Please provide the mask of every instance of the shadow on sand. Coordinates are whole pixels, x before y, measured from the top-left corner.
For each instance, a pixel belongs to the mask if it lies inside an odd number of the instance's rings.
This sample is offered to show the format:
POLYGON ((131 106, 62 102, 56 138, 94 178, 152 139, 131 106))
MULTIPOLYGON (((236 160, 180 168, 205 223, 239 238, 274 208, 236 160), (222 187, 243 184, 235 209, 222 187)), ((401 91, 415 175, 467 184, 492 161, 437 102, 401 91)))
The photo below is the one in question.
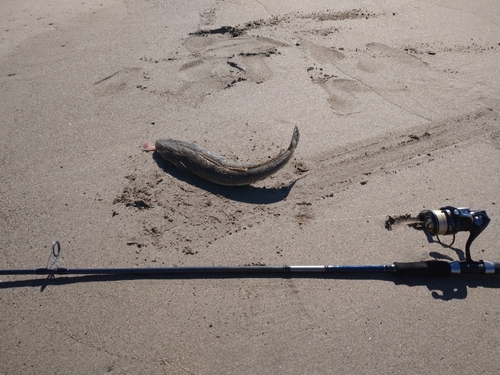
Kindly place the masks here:
POLYGON ((283 272, 269 273, 264 274, 259 272, 253 273, 246 272, 242 274, 237 272, 231 273, 225 272, 208 274, 201 272, 194 272, 187 274, 168 275, 156 274, 108 275, 52 276, 11 281, 0 281, 0 289, 21 288, 38 288, 43 291, 50 286, 55 286, 103 282, 130 281, 147 279, 160 280, 183 280, 236 279, 261 278, 283 278, 318 279, 343 280, 378 280, 391 282, 397 285, 405 285, 413 287, 424 286, 428 288, 433 298, 446 301, 467 298, 469 288, 500 288, 500 277, 496 275, 465 275, 445 277, 402 277, 391 274, 368 274, 364 273, 342 274, 325 274, 314 272, 308 273, 304 272, 299 275, 283 274, 283 272))
POLYGON ((255 204, 271 204, 281 201, 287 197, 297 180, 294 181, 287 185, 277 188, 258 187, 252 186, 226 186, 215 184, 211 182, 203 180, 195 176, 184 173, 180 171, 172 165, 165 161, 159 154, 155 152, 153 158, 161 169, 175 178, 216 195, 220 195, 228 199, 244 203, 255 204))

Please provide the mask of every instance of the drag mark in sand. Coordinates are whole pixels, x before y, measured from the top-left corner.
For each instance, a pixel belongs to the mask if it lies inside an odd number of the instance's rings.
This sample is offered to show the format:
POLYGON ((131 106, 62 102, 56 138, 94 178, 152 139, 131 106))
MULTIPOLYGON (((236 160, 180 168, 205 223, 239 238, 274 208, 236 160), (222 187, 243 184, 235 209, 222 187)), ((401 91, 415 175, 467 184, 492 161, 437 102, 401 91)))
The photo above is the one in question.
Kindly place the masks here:
MULTIPOLYGON (((485 109, 442 121, 425 124, 375 137, 348 145, 340 149, 333 154, 321 155, 314 161, 315 169, 321 171, 321 175, 317 177, 314 171, 308 174, 308 185, 321 189, 331 188, 332 192, 322 195, 323 199, 330 197, 354 183, 366 182, 366 177, 380 173, 393 173, 404 168, 411 168, 422 164, 435 162, 436 154, 442 150, 453 145, 476 141, 480 138, 490 139, 495 130, 495 124, 498 114, 491 110, 485 109), (336 171, 326 175, 326 170, 336 171), (331 176, 325 179, 324 175, 331 176)), ((295 193, 300 193, 298 188, 295 193)))

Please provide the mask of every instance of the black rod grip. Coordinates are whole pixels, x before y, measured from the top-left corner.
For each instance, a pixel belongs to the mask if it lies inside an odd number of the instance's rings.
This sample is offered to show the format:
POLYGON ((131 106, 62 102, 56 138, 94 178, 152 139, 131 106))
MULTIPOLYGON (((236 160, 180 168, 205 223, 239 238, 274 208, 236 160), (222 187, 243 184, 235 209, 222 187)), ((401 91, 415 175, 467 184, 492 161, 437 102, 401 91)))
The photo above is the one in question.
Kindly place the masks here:
POLYGON ((423 261, 419 262, 414 262, 404 263, 398 262, 394 263, 396 269, 395 271, 396 275, 403 276, 446 276, 451 274, 451 267, 449 262, 443 261, 423 261))

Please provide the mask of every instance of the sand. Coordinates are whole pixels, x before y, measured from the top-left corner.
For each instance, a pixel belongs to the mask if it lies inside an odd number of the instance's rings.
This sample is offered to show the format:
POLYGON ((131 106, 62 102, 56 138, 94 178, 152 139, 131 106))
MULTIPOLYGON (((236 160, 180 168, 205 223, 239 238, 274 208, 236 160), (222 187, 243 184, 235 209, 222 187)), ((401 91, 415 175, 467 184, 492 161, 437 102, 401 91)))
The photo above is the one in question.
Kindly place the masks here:
MULTIPOLYGON (((402 221, 386 230, 386 216, 411 214, 448 205, 485 209, 493 221, 472 246, 472 258, 499 261, 500 112, 500 7, 495 2, 343 1, 290 2, 150 1, 29 1, 3 1, 0 6, 1 152, 0 269, 44 268, 53 240, 61 241, 60 266, 71 268, 266 265, 383 264, 436 259, 461 260, 468 233, 459 233, 452 248, 443 247, 402 221), (220 187, 184 175, 141 148, 142 143, 168 137, 193 142, 240 162, 262 162, 287 147, 295 124, 302 136, 292 161, 274 176, 247 187, 220 187)), ((72 277, 2 276, 0 284, 0 374, 87 374, 91 373, 198 374, 381 374, 479 374, 500 372, 500 306, 498 277, 412 278, 355 275, 345 278, 125 279, 72 277)))

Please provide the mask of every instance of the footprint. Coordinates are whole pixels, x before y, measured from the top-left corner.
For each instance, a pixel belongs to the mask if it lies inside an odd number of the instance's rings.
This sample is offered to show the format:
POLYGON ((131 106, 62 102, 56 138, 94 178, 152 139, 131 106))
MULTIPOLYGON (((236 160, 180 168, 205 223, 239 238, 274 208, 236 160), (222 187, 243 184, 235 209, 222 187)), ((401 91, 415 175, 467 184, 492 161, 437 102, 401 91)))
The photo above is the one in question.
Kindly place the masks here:
POLYGON ((300 46, 308 51, 313 59, 320 63, 328 63, 338 61, 346 57, 342 52, 331 48, 326 47, 318 45, 308 41, 302 40, 300 42, 300 46))
POLYGON ((347 115, 360 112, 364 109, 363 105, 366 94, 375 93, 382 96, 382 93, 391 93, 407 91, 408 90, 403 83, 393 82, 385 82, 382 87, 371 87, 365 84, 361 81, 350 79, 341 79, 330 76, 321 75, 317 77, 311 76, 312 81, 320 86, 329 96, 327 101, 334 112, 340 115, 347 115))
POLYGON ((248 55, 242 55, 236 56, 228 61, 232 64, 236 64, 237 67, 242 70, 246 79, 251 82, 261 83, 271 78, 273 73, 264 60, 266 58, 262 55, 258 55, 250 54, 248 55))
POLYGON ((199 53, 205 57, 211 56, 220 57, 222 56, 227 57, 234 55, 257 55, 268 56, 274 53, 277 48, 286 46, 286 44, 269 38, 244 36, 228 39, 222 39, 216 43, 212 43, 199 53))
POLYGON ((401 51, 395 49, 383 44, 379 43, 370 43, 365 46, 371 51, 379 53, 383 56, 388 57, 400 63, 416 67, 427 67, 429 64, 408 53, 401 51))
POLYGON ((362 71, 368 73, 377 73, 383 71, 386 67, 386 63, 383 59, 371 58, 363 58, 358 61, 357 68, 362 71))
POLYGON ((306 224, 313 220, 315 215, 314 216, 314 211, 310 202, 303 201, 296 204, 296 207, 294 207, 294 211, 296 211, 295 215, 295 219, 299 224, 300 225, 306 224))
POLYGON ((330 85, 337 91, 350 92, 348 93, 359 92, 367 92, 371 90, 367 87, 367 86, 356 80, 346 79, 332 79, 330 80, 329 81, 330 85))
POLYGON ((204 77, 194 82, 189 81, 182 84, 180 88, 171 94, 172 99, 181 101, 192 106, 198 106, 204 99, 207 96, 227 88, 236 80, 229 76, 218 76, 217 75, 204 77))
POLYGON ((479 102, 484 106, 489 109, 493 110, 497 112, 500 112, 500 100, 499 98, 491 97, 486 97, 482 96, 479 98, 479 102))
POLYGON ((130 87, 134 87, 141 82, 142 68, 132 67, 134 68, 124 68, 94 83, 94 87, 93 91, 95 95, 102 96, 108 96, 116 94, 130 87))
POLYGON ((336 79, 332 78, 325 80, 323 79, 315 81, 329 96, 327 100, 328 103, 335 113, 342 115, 347 115, 361 111, 362 103, 356 94, 371 91, 368 87, 357 81, 346 79, 336 79))
POLYGON ((230 35, 225 36, 224 34, 209 34, 204 36, 198 35, 193 35, 187 38, 185 42, 184 41, 184 46, 188 52, 192 54, 196 54, 206 49, 213 44, 227 39, 231 39, 230 35))
POLYGON ((237 28, 224 27, 218 29, 198 32, 193 34, 185 41, 184 45, 193 60, 182 65, 178 72, 183 81, 179 89, 170 94, 172 98, 195 106, 200 104, 206 96, 231 87, 236 84, 247 81, 257 83, 262 83, 272 77, 272 71, 264 60, 279 52, 277 48, 286 44, 269 38, 240 35, 237 28))

